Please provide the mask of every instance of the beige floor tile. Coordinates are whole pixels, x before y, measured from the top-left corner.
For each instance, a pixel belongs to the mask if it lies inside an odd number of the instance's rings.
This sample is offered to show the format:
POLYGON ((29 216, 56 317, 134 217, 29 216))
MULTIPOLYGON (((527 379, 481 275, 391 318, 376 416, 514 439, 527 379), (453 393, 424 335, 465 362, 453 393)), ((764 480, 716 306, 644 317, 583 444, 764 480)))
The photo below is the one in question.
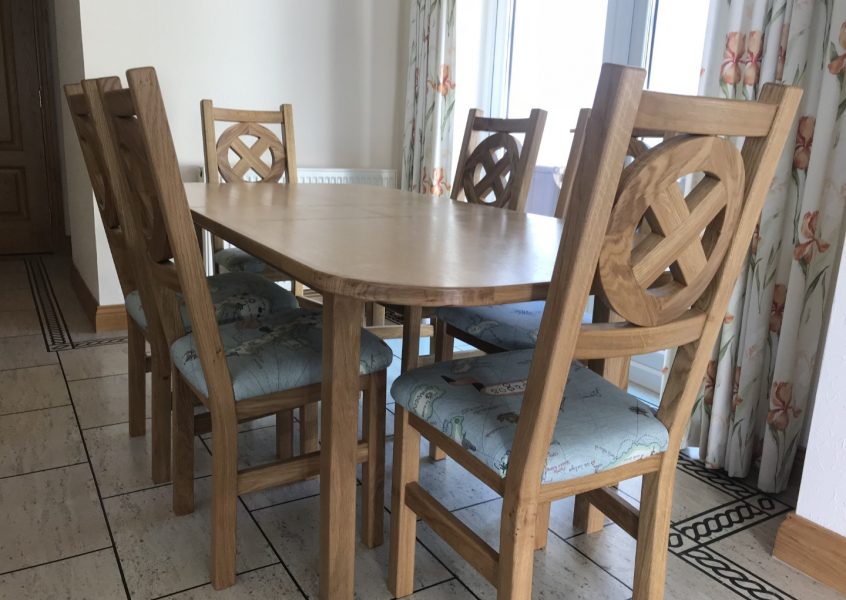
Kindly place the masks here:
MULTIPOLYGON (((548 600, 563 598, 606 599, 629 599, 632 591, 591 562, 573 548, 554 536, 550 536, 547 548, 543 551, 535 553, 532 598, 548 600)), ((465 561, 458 555, 425 524, 419 524, 417 537, 462 581, 481 599, 492 599, 496 597, 495 589, 465 561)), ((498 549, 501 501, 495 501, 457 511, 456 515, 492 546, 498 549)))
MULTIPOLYGON (((128 422, 128 376, 124 374, 114 375, 67 382, 80 423, 83 429, 128 422)), ((146 379, 146 414, 150 416, 151 377, 148 372, 146 379)))
POLYGON ((20 267, 6 272, 0 270, 0 291, 16 290, 23 289, 29 290, 30 286, 29 279, 23 262, 20 262, 20 267))
MULTIPOLYGON (((481 502, 495 499, 499 497, 497 493, 493 491, 453 460, 448 458, 440 461, 433 461, 428 456, 428 444, 421 444, 420 479, 421 485, 447 508, 452 511, 481 502)), ((393 461, 393 441, 389 441, 386 446, 386 466, 385 507, 390 509, 392 465, 393 461)))
POLYGON ((74 464, 86 461, 85 451, 72 407, 68 406, 52 408, 0 416, 0 477, 5 477, 74 464))
POLYGON ((26 309, 24 310, 0 310, 0 337, 11 337, 29 335, 36 335, 42 332, 37 312, 33 309, 26 309))
POLYGON ((812 598, 816 600, 845 600, 846 596, 812 579, 771 556, 777 530, 784 517, 777 517, 734 534, 709 546, 715 551, 756 574, 770 584, 797 598, 812 598))
POLYGON ((451 580, 415 593, 406 598, 413 600, 473 600, 474 596, 460 583, 456 580, 451 580))
POLYGON ((12 413, 66 405, 70 403, 65 382, 59 365, 49 365, 37 367, 26 368, 4 371, 0 371, 0 415, 12 413))
MULTIPOLYGON (((203 585, 210 581, 209 565, 211 529, 210 477, 196 481, 196 511, 189 515, 175 517, 171 510, 171 485, 105 499, 104 503, 126 579, 127 585, 134 600, 145 600, 203 585)), ((243 572, 276 563, 276 557, 245 509, 239 505, 236 571, 243 572)))
MULTIPOLYGON (((151 478, 151 444, 150 421, 147 420, 147 434, 143 437, 129 437, 126 424, 119 424, 83 430, 83 433, 93 469, 101 494, 104 498, 120 494, 149 488, 156 485, 151 478)), ((206 448, 200 440, 195 438, 195 475, 199 477, 211 475, 211 458, 206 448)))
MULTIPOLYGON (((672 521, 676 522, 729 502, 736 500, 736 498, 682 471, 677 471, 674 489, 672 513, 672 521)), ((641 483, 641 477, 620 482, 619 489, 627 495, 635 505, 639 506, 641 483)))
MULTIPOLYGON (((239 434, 239 468, 245 468, 276 460, 276 452, 275 439, 276 431, 275 427, 266 427, 259 429, 244 431, 239 434)), ((296 500, 319 494, 319 481, 317 478, 282 486, 278 486, 243 496, 244 501, 249 510, 254 510, 285 502, 296 500)), ((295 448, 299 443, 299 435, 295 427, 295 448)), ((210 439, 207 443, 211 444, 210 439)))
POLYGON ((209 584, 190 590, 166 597, 175 600, 257 600, 261 598, 272 598, 276 600, 302 600, 303 596, 285 569, 281 564, 276 564, 243 574, 238 576, 235 585, 224 590, 217 591, 209 584))
MULTIPOLYGON (((253 515, 295 578, 309 597, 316 597, 318 590, 319 498, 313 497, 257 511, 253 515)), ((357 540, 355 562, 355 583, 356 597, 371 600, 388 599, 392 597, 387 588, 387 570, 389 543, 388 515, 385 514, 385 543, 378 548, 368 549, 357 540)), ((417 545, 417 567, 415 575, 415 589, 421 589, 451 578, 449 572, 440 565, 424 547, 417 545)))
POLYGON ((27 288, 17 287, 18 288, 6 289, 0 288, 0 311, 34 310, 35 306, 31 291, 27 288))
POLYGON ((70 381, 128 373, 128 357, 126 344, 113 344, 111 345, 97 346, 64 351, 59 353, 67 380, 70 381))
POLYGON ((0 338, 0 371, 46 365, 58 363, 57 353, 47 351, 43 336, 39 334, 26 336, 0 338))
POLYGON ((6 572, 61 559, 107 547, 111 544, 89 466, 84 464, 8 478, 0 481, 0 572, 6 572))
POLYGON ((91 600, 114 600, 126 597, 113 549, 102 550, 0 576, 0 600, 20 600, 26 598, 38 599, 91 600))

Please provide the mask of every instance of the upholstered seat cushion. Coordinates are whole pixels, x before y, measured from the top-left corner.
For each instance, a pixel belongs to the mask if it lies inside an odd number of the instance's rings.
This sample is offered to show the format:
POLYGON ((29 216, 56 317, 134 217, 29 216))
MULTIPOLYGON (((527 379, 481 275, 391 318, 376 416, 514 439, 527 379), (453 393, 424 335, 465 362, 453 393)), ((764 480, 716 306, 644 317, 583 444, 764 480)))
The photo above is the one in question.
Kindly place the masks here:
MULTIPOLYGON (((278 312, 298 308, 298 303, 294 295, 261 276, 251 273, 225 273, 208 277, 207 279, 218 322, 223 323, 245 318, 260 318, 278 312)), ((127 313, 141 328, 146 329, 147 320, 142 307, 139 292, 136 290, 129 293, 125 299, 127 313)), ((181 310, 183 322, 190 331, 190 320, 187 309, 183 303, 181 310)))
MULTIPOLYGON (((243 320, 221 325, 219 329, 231 375, 236 401, 317 383, 322 380, 322 312, 312 310, 300 309, 284 312, 258 321, 243 320)), ((172 363, 198 391, 208 394, 193 334, 189 334, 177 340, 171 347, 172 363)), ((391 350, 381 339, 363 330, 361 336, 360 374, 369 374, 388 368, 393 358, 391 350)))
POLYGON ((261 273, 266 270, 266 265, 263 261, 236 247, 230 247, 216 252, 213 258, 214 262, 221 267, 225 268, 227 272, 240 272, 261 273))
MULTIPOLYGON (((407 372, 394 382, 390 392, 397 403, 446 434, 499 474, 505 476, 519 417, 533 350, 523 350, 439 363, 407 372)), ((568 480, 617 467, 666 450, 668 443, 668 431, 649 407, 580 364, 575 362, 571 367, 562 405, 559 412, 543 476, 543 482, 568 480)))
POLYGON ((537 341, 538 332, 545 303, 540 301, 499 305, 471 307, 450 307, 438 308, 435 312, 436 317, 458 329, 505 350, 517 350, 534 348, 537 341))

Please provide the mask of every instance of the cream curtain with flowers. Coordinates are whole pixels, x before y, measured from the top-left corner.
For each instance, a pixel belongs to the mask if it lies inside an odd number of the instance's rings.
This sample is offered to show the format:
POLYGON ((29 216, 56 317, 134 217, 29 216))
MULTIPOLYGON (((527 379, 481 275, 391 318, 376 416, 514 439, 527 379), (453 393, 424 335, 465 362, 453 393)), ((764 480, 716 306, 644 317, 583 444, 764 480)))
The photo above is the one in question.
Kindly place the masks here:
POLYGON ((455 99, 455 0, 414 0, 411 11, 409 61, 407 81, 401 181, 401 189, 428 194, 449 196, 450 191, 454 103, 455 99))
POLYGON ((744 477, 759 461, 758 487, 772 493, 786 486, 808 411, 826 300, 833 286, 833 263, 838 252, 846 197, 846 89, 846 0, 712 0, 700 90, 705 95, 754 100, 764 82, 779 81, 805 89, 796 126, 784 153, 751 246, 747 272, 738 280, 692 424, 690 445, 699 443, 701 456, 709 466, 725 468, 731 476, 744 477))

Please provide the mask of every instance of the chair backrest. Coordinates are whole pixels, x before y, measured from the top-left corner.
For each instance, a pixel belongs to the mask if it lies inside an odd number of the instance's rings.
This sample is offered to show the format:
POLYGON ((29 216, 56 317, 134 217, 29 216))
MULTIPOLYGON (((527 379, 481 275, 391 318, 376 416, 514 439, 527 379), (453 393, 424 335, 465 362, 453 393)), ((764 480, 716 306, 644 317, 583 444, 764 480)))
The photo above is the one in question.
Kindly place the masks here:
POLYGON ((546 111, 534 108, 527 119, 504 119, 484 118, 480 109, 470 109, 452 188, 451 198, 457 201, 462 193, 468 202, 521 211, 525 210, 529 189, 546 119, 546 111), (482 131, 490 134, 476 144, 482 131), (514 135, 524 134, 523 144, 514 135))
POLYGON ((517 475, 509 485, 538 486, 566 384, 567 366, 574 359, 600 359, 678 348, 657 416, 670 430, 669 454, 677 452, 720 327, 801 96, 801 89, 768 84, 755 102, 699 98, 640 91, 643 76, 640 70, 604 65, 589 123, 548 298, 508 469, 517 475), (601 299, 626 322, 581 325, 580 319, 595 272, 601 299), (647 150, 622 170, 624 156, 631 137, 665 137, 664 141, 647 150), (690 173, 702 176, 685 198, 677 181, 690 173), (651 231, 643 236, 636 235, 644 218, 651 231), (741 152, 729 137, 745 137, 741 152), (607 110, 608 103, 621 107, 616 114, 607 110), (600 161, 595 157, 599 147, 605 150, 600 161))
POLYGON ((193 223, 155 70, 149 67, 129 70, 127 74, 128 88, 103 91, 103 103, 111 125, 111 134, 118 152, 130 195, 132 215, 145 245, 143 256, 156 290, 156 297, 168 343, 184 333, 179 313, 178 293, 187 307, 200 360, 208 387, 211 411, 223 411, 234 418, 234 401, 230 374, 225 358, 193 223))
MULTIPOLYGON (((121 288, 124 296, 137 288, 137 277, 126 234, 125 221, 121 214, 116 197, 116 183, 114 179, 114 173, 109 170, 106 163, 108 159, 100 142, 97 132, 98 123, 88 100, 83 92, 82 83, 64 85, 65 95, 75 129, 82 151, 84 160, 104 228, 111 255, 113 259, 121 288)), ((116 78, 108 78, 103 80, 106 86, 120 85, 116 78)))
POLYGON ((251 173, 261 182, 277 183, 281 181, 297 182, 292 105, 282 104, 278 111, 265 111, 232 109, 215 107, 210 99, 201 100, 201 116, 207 181, 211 183, 247 181, 251 173), (217 122, 233 123, 217 137, 215 126, 217 122), (277 125, 281 127, 281 139, 265 125, 277 125))

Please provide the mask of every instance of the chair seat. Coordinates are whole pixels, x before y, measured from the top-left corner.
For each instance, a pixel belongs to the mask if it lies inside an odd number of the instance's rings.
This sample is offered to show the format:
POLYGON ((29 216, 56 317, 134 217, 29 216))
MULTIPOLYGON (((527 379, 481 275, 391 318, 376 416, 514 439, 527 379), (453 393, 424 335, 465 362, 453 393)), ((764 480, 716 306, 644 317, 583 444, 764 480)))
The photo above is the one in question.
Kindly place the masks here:
MULTIPOLYGON (((322 365, 323 317, 321 311, 299 309, 276 314, 261 320, 243 320, 221 325, 219 329, 232 380, 236 401, 318 383, 322 380, 322 365)), ((208 394, 193 334, 189 334, 175 341, 171 348, 172 362, 192 386, 203 394, 208 394)), ((392 361, 392 351, 382 340, 362 330, 361 339, 360 374, 370 374, 386 369, 392 361)))
POLYGON ((435 312, 435 316, 456 328, 504 350, 513 350, 530 349, 535 347, 545 303, 540 301, 499 305, 471 307, 448 307, 438 308, 435 312))
MULTIPOLYGON (((259 319, 274 313, 298 308, 298 301, 294 295, 261 276, 251 273, 225 273, 211 276, 207 279, 218 323, 225 323, 240 319, 259 319)), ((142 307, 139 291, 135 290, 126 295, 125 302, 127 314, 143 329, 147 329, 147 320, 142 307)), ((187 330, 191 329, 187 308, 183 303, 180 310, 183 322, 187 330)))
MULTIPOLYGON (((443 432, 504 478, 506 473, 532 357, 534 350, 522 350, 444 362, 412 370, 397 379, 390 390, 394 400, 407 410, 443 432)), ((572 364, 543 475, 543 483, 568 480, 614 468, 665 451, 668 445, 668 432, 649 406, 615 386, 579 363, 572 364)))
POLYGON ((225 268, 227 272, 238 272, 261 273, 265 271, 267 266, 263 261, 236 247, 230 247, 215 252, 213 259, 218 266, 225 268))

